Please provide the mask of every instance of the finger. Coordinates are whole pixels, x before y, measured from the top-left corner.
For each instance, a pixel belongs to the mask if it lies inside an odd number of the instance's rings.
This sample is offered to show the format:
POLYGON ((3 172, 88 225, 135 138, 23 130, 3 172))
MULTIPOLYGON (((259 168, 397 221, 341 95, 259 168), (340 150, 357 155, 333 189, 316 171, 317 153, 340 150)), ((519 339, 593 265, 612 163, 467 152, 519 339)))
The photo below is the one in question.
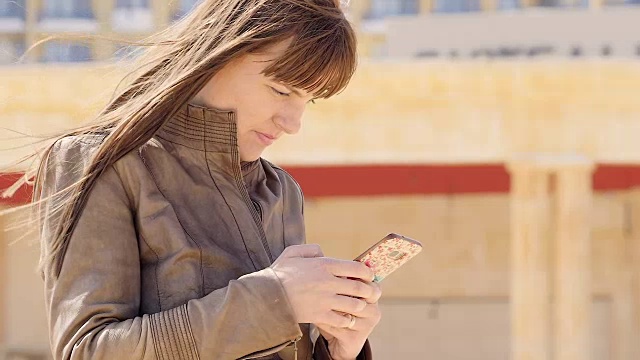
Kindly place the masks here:
POLYGON ((345 279, 340 278, 336 278, 331 282, 331 287, 336 294, 341 295, 349 296, 358 298, 365 299, 375 298, 376 294, 379 290, 370 284, 355 280, 345 279))
POLYGON ((382 290, 379 284, 377 283, 370 283, 369 285, 373 287, 374 289, 372 296, 365 298, 363 298, 367 303, 372 304, 378 303, 378 302, 382 295, 382 290))
POLYGON ((287 258, 310 258, 323 257, 324 255, 319 245, 315 244, 306 244, 302 245, 293 245, 286 247, 281 256, 287 258))
POLYGON ((366 322, 370 322, 376 324, 381 320, 382 315, 380 310, 378 304, 368 304, 363 311, 351 315, 354 315, 361 320, 366 322))
POLYGON ((372 269, 361 263, 360 262, 336 259, 327 258, 326 262, 328 270, 336 277, 345 277, 349 278, 362 280, 368 283, 373 281, 375 275, 372 269))
POLYGON ((349 314, 356 314, 364 311, 368 304, 366 301, 353 297, 348 296, 336 295, 332 303, 332 310, 349 314))
POLYGON ((336 338, 340 338, 340 332, 345 330, 328 325, 324 324, 317 323, 319 324, 314 324, 320 331, 323 336, 327 337, 326 334, 327 334, 332 337, 336 338))
POLYGON ((330 311, 325 313, 317 323, 317 324, 321 325, 320 324, 334 327, 340 329, 345 329, 350 324, 351 320, 351 316, 342 314, 334 311, 330 311))

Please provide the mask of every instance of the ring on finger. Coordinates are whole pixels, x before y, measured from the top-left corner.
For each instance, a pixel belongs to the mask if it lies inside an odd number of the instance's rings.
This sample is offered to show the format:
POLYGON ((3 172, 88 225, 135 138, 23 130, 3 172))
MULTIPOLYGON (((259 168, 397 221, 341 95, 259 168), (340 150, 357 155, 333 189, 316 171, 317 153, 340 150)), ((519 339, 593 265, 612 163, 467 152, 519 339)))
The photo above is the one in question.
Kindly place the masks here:
POLYGON ((356 321, 356 317, 350 314, 349 313, 350 319, 350 321, 347 327, 345 328, 352 330, 355 325, 356 321))

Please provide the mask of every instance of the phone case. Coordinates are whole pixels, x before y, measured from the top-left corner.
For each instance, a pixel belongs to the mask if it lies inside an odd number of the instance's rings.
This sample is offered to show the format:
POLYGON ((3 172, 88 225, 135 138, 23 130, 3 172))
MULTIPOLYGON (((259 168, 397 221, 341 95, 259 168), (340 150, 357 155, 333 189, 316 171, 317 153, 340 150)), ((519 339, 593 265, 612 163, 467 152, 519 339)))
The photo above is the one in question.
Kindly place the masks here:
POLYGON ((355 260, 363 263, 373 269, 375 273, 375 277, 374 282, 380 282, 389 275, 407 262, 422 250, 422 246, 420 242, 397 234, 391 233, 381 240, 355 259, 355 260))

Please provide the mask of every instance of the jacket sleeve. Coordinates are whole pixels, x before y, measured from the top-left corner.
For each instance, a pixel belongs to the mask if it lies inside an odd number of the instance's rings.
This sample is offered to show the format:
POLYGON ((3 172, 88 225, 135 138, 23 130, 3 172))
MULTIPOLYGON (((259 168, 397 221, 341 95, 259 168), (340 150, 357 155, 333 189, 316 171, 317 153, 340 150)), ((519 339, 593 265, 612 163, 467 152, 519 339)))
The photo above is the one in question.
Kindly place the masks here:
MULTIPOLYGON (((48 269, 44 268, 45 292, 50 340, 54 359, 237 359, 251 354, 280 348, 301 336, 300 328, 294 318, 283 288, 272 270, 268 268, 242 277, 200 299, 194 299, 179 307, 149 315, 140 313, 140 261, 137 238, 131 206, 119 176, 114 168, 109 168, 98 180, 90 195, 69 243, 59 277, 53 277, 48 269)), ((69 183, 68 174, 73 173, 66 164, 77 163, 69 151, 60 150, 55 163, 50 166, 44 185, 44 196, 69 183)), ((43 251, 49 251, 49 235, 55 230, 53 219, 45 219, 42 231, 43 251)))

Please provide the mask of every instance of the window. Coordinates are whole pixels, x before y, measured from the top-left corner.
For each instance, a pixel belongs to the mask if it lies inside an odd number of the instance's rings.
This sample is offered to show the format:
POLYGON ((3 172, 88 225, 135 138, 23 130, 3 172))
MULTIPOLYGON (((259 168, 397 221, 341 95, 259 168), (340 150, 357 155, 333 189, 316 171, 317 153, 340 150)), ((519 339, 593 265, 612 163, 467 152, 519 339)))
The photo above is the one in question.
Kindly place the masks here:
POLYGON ((92 18, 91 0, 45 0, 44 7, 45 17, 56 18, 92 18))
POLYGON ((43 62, 55 62, 59 63, 82 62, 90 61, 92 59, 91 50, 88 46, 84 44, 61 42, 50 42, 45 44, 43 62))
POLYGON ((519 4, 519 0, 499 0, 498 4, 498 8, 501 10, 508 10, 517 9, 521 6, 519 4))
POLYGON ((25 0, 2 0, 0 3, 0 17, 17 17, 24 18, 25 10, 25 0))
POLYGON ((366 17, 370 19, 383 18, 387 16, 419 14, 419 0, 374 0, 371 2, 370 11, 366 17))
POLYGON ((193 8, 201 1, 199 0, 181 0, 180 2, 180 6, 176 14, 177 19, 178 18, 182 17, 193 10, 193 8))
POLYGON ((640 4, 640 0, 604 0, 604 4, 607 5, 635 5, 640 4))
POLYGON ((115 32, 147 32, 153 30, 154 23, 152 10, 150 9, 148 0, 117 0, 116 6, 113 10, 112 17, 112 27, 115 32))
POLYGON ((453 13, 478 11, 481 10, 480 0, 438 0, 435 5, 435 12, 453 13))
POLYGON ((148 0, 117 0, 116 5, 117 8, 133 8, 137 9, 141 8, 145 8, 145 9, 149 7, 148 0))
POLYGON ((567 8, 576 7, 589 7, 589 0, 540 0, 540 6, 547 7, 563 7, 567 8))

